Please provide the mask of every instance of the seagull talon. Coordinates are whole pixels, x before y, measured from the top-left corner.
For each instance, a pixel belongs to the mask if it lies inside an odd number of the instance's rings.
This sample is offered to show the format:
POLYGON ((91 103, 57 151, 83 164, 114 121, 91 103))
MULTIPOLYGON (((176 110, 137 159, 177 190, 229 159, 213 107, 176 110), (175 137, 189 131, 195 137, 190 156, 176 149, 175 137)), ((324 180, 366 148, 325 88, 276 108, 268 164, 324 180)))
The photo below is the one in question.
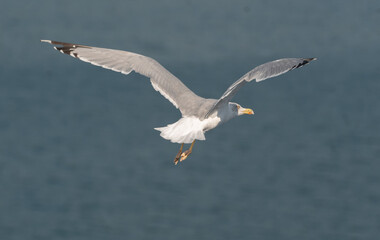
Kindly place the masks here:
POLYGON ((174 160, 174 164, 177 165, 179 161, 181 156, 180 155, 181 152, 179 152, 175 158, 174 160))
POLYGON ((189 148, 189 150, 187 150, 181 154, 180 162, 184 161, 190 154, 192 152, 189 148))
POLYGON ((176 156, 174 160, 174 164, 177 165, 180 159, 180 157, 183 155, 181 155, 183 147, 184 144, 182 144, 179 151, 176 156))
POLYGON ((179 155, 181 156, 180 161, 181 162, 183 161, 191 154, 193 146, 194 146, 195 141, 194 139, 189 149, 181 153, 183 154, 179 155))

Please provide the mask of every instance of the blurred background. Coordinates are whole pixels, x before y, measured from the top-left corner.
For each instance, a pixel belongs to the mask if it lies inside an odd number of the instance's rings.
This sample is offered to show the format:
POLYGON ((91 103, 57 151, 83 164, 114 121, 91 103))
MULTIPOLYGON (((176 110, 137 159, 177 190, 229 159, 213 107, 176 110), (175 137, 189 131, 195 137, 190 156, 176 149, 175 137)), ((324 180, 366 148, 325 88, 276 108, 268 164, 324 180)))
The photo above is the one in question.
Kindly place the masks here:
POLYGON ((203 1, 166 0, 162 1, 84 1, 9 1, 5 0, 0 12, 0 238, 5 240, 50 239, 167 239, 376 239, 380 233, 380 70, 378 57, 380 49, 380 2, 365 0, 306 1, 302 0, 246 1, 211 0, 203 1), (178 166, 173 166, 173 160, 180 146, 162 139, 154 129, 177 121, 181 114, 150 85, 149 80, 134 73, 127 76, 87 64, 59 53, 39 39, 48 39, 132 51, 155 58, 196 93, 204 97, 219 98, 229 85, 257 65, 283 57, 318 57, 311 64, 276 78, 248 85, 237 94, 233 101, 255 110, 255 115, 237 118, 206 134, 207 141, 196 141, 192 156, 178 166))

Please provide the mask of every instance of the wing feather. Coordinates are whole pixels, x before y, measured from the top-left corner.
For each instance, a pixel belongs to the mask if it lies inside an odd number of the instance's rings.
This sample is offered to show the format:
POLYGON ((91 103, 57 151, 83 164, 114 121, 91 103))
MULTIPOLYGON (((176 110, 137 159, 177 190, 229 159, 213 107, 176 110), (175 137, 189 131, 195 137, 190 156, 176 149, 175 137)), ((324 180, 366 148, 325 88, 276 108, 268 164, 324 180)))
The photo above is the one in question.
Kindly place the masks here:
POLYGON ((242 87, 247 83, 253 81, 251 80, 256 80, 256 82, 262 81, 266 79, 278 76, 296 68, 302 67, 317 58, 284 58, 286 59, 281 59, 266 63, 256 67, 244 75, 230 86, 208 112, 205 117, 207 118, 209 116, 214 112, 221 106, 228 103, 238 91, 242 87))
POLYGON ((125 74, 129 74, 130 72, 134 71, 149 78, 154 89, 159 92, 173 104, 177 108, 181 111, 182 115, 187 115, 188 105, 203 99, 197 95, 188 88, 176 77, 167 70, 155 60, 151 58, 138 54, 130 52, 104 48, 100 48, 82 45, 48 40, 41 40, 42 42, 46 42, 55 45, 55 49, 63 53, 79 59, 85 62, 108 69, 125 74))

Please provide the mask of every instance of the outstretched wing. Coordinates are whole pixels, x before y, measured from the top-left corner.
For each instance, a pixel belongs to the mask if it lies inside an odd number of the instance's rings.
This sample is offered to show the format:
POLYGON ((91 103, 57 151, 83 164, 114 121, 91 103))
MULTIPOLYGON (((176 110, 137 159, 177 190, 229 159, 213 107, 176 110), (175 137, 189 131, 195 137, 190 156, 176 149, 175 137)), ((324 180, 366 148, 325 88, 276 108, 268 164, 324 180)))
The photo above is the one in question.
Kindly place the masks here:
POLYGON ((177 78, 156 61, 154 59, 138 54, 130 52, 118 50, 94 47, 48 40, 41 40, 42 42, 46 42, 56 46, 54 48, 62 53, 70 55, 83 61, 91 63, 91 64, 125 74, 129 74, 132 70, 149 78, 154 89, 162 94, 166 98, 177 108, 181 111, 182 114, 186 113, 186 106, 201 98, 188 88, 177 78))
POLYGON ((205 116, 206 118, 218 109, 221 105, 226 104, 230 101, 240 88, 245 85, 245 83, 250 82, 254 79, 257 82, 280 75, 285 73, 289 71, 303 66, 316 59, 317 58, 284 58, 286 59, 281 59, 266 63, 259 66, 250 71, 243 76, 229 87, 218 101, 214 105, 205 116))

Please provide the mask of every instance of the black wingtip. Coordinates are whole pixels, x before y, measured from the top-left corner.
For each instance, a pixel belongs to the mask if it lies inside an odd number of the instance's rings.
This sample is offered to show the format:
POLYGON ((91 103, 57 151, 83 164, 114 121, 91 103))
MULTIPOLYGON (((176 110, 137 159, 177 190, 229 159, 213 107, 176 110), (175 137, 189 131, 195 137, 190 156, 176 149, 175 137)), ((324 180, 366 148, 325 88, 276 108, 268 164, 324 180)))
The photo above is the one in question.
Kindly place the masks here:
POLYGON ((49 43, 53 45, 58 45, 53 47, 62 53, 78 58, 78 54, 74 52, 75 49, 79 47, 84 48, 91 48, 91 47, 83 45, 69 43, 56 41, 48 40, 41 40, 41 42, 45 42, 49 43))
POLYGON ((292 68, 292 69, 297 68, 299 68, 311 62, 312 61, 316 60, 318 58, 305 58, 301 59, 304 60, 297 65, 292 68))
POLYGON ((292 68, 292 69, 299 68, 311 62, 312 61, 318 59, 316 58, 304 58, 303 57, 302 62, 299 63, 292 68))

